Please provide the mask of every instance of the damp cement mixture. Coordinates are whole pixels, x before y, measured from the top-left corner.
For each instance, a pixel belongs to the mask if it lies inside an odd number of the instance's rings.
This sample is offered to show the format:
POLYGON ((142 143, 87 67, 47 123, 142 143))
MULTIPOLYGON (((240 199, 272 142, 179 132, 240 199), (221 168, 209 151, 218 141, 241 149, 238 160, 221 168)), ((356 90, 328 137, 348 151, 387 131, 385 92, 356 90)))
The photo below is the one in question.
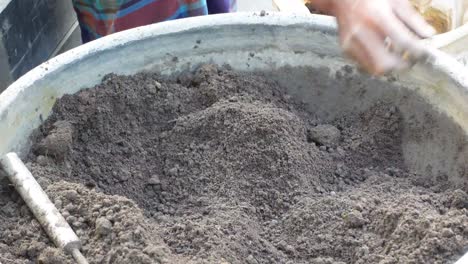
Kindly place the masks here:
MULTIPOLYGON (((402 161, 402 119, 398 107, 383 102, 377 103, 362 113, 348 114, 332 121, 322 121, 275 82, 260 74, 237 73, 226 68, 204 65, 194 73, 185 73, 175 77, 162 77, 156 74, 142 73, 132 76, 106 75, 101 85, 59 98, 51 115, 37 132, 27 165, 83 242, 83 253, 91 263, 309 263, 324 264, 363 263, 453 263, 468 250, 468 196, 465 190, 451 188, 444 179, 429 180, 423 175, 415 175, 407 171, 402 161)), ((73 263, 72 259, 54 247, 12 187, 3 178, 0 191, 0 263, 73 263)))

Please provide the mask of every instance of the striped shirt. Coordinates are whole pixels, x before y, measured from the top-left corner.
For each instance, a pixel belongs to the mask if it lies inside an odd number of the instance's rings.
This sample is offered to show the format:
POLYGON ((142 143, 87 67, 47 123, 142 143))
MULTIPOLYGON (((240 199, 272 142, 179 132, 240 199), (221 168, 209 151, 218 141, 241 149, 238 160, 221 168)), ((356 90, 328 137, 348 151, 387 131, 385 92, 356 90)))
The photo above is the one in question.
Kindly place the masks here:
POLYGON ((225 13, 235 11, 236 5, 236 0, 72 0, 75 10, 77 14, 82 34, 82 39, 84 43, 119 31, 163 21, 195 16, 220 13, 225 13))

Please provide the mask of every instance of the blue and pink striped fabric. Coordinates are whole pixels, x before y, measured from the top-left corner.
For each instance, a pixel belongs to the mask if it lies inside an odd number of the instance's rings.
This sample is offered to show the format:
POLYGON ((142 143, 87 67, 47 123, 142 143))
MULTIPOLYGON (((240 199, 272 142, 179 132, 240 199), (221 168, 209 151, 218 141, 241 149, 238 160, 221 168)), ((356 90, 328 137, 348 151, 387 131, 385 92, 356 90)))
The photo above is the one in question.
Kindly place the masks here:
POLYGON ((209 14, 224 13, 235 11, 236 5, 236 0, 72 0, 81 27, 83 42, 87 42, 112 33, 140 26, 158 22, 182 18, 209 14))

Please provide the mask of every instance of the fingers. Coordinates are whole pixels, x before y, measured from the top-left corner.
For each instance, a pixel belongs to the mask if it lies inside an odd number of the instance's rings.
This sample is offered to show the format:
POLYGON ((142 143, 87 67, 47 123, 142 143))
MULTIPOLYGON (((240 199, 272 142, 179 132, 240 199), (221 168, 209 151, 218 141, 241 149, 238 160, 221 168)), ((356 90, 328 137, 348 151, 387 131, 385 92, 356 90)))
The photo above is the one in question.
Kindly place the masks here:
POLYGON ((394 0, 386 2, 392 4, 386 9, 381 9, 380 14, 376 17, 375 15, 371 20, 371 24, 376 23, 372 26, 385 39, 389 39, 391 44, 391 52, 393 52, 404 58, 404 60, 411 61, 418 61, 427 57, 427 53, 425 48, 419 41, 419 37, 422 33, 419 35, 415 35, 412 31, 412 29, 407 26, 405 21, 400 18, 401 14, 406 14, 405 18, 408 23, 416 23, 416 28, 427 28, 419 31, 433 31, 431 32, 423 32, 424 34, 428 34, 434 31, 414 9, 407 0, 394 0), (400 15, 396 14, 399 9, 400 15), (393 5, 398 5, 394 9, 393 5))
POLYGON ((427 53, 424 47, 419 41, 419 37, 427 37, 435 32, 412 7, 407 0, 340 0, 341 7, 335 10, 340 30, 340 37, 341 43, 347 54, 361 64, 363 68, 373 74, 381 74, 396 69, 401 69, 409 67, 410 62, 425 58, 427 53))
POLYGON ((380 75, 391 70, 405 68, 409 66, 401 57, 394 53, 389 52, 384 43, 383 39, 380 34, 375 31, 371 30, 367 27, 363 27, 352 31, 347 31, 352 33, 351 34, 343 33, 342 40, 342 45, 346 53, 353 59, 360 63, 363 68, 370 73, 376 75, 380 75))
POLYGON ((397 16, 392 13, 387 13, 382 18, 383 22, 380 22, 381 31, 387 37, 391 39, 393 48, 396 53, 404 54, 408 54, 411 58, 419 58, 424 56, 424 51, 423 46, 419 43, 418 39, 410 30, 397 16))
POLYGON ((394 0, 393 10, 399 19, 410 29, 418 36, 422 38, 426 38, 431 37, 437 33, 434 28, 427 23, 424 19, 413 7, 408 0, 394 0))

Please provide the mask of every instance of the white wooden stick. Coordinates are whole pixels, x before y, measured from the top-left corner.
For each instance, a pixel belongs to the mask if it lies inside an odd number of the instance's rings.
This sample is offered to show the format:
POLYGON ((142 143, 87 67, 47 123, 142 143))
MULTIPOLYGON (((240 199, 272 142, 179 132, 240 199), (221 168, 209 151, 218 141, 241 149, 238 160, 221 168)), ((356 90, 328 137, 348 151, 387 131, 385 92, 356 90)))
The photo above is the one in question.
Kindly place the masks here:
POLYGON ((76 259, 79 264, 86 264, 87 262, 79 251, 81 244, 79 239, 44 191, 24 164, 19 158, 16 153, 8 153, 0 159, 0 164, 17 191, 21 196, 27 205, 55 245, 76 258, 80 256, 83 258, 76 259))
POLYGON ((458 260, 455 264, 468 264, 468 253, 466 254, 462 257, 462 258, 458 260))

